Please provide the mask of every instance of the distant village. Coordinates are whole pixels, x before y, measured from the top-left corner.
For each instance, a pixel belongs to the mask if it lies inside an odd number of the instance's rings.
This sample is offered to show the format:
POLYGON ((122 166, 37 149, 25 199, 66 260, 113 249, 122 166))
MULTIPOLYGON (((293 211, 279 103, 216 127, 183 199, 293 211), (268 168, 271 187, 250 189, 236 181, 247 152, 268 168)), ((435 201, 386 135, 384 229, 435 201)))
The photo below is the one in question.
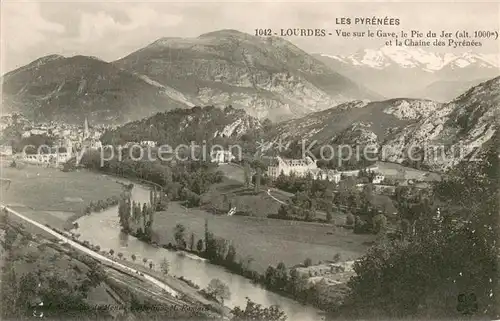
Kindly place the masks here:
POLYGON ((11 156, 15 153, 17 158, 28 163, 51 164, 53 163, 58 164, 66 162, 73 157, 75 152, 87 148, 97 150, 102 147, 100 138, 108 126, 100 125, 90 127, 86 117, 82 125, 74 125, 57 122, 53 122, 34 124, 19 116, 15 115, 2 116, 0 123, 0 132, 11 126, 16 125, 20 126, 21 138, 28 139, 33 136, 43 136, 48 137, 54 142, 49 150, 26 149, 22 152, 16 154, 12 145, 5 142, 0 147, 0 156, 11 156))

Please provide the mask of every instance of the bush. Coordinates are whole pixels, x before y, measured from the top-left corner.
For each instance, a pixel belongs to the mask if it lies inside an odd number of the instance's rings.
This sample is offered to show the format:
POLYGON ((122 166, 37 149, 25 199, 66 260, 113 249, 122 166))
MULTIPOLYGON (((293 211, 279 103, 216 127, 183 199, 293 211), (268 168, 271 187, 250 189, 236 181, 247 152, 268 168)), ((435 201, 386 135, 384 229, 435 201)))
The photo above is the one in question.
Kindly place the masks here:
POLYGON ((356 216, 355 219, 354 229, 354 233, 359 234, 369 233, 370 231, 370 224, 358 216, 356 216))
POLYGON ((349 213, 348 213, 346 217, 346 225, 351 226, 353 226, 355 223, 355 218, 353 214, 349 213))
POLYGON ((377 234, 381 233, 385 233, 387 226, 387 220, 386 216, 382 214, 379 214, 374 217, 373 218, 373 232, 377 234))

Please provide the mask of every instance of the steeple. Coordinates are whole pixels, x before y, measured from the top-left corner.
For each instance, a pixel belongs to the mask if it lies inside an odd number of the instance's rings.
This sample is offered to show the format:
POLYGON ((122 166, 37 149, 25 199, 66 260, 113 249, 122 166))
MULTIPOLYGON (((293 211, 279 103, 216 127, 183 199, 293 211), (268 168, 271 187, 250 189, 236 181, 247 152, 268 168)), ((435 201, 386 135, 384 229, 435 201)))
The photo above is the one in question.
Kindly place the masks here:
POLYGON ((89 131, 88 120, 86 116, 84 124, 84 139, 88 138, 90 134, 89 131))

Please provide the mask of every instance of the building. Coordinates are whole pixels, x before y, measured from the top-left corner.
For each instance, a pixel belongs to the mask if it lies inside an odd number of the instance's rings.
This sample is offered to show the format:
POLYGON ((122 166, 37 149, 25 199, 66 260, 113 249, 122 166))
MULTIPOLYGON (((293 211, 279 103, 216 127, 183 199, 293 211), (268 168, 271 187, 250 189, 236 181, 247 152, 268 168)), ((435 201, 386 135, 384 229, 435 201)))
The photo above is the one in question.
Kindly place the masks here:
POLYGON ((385 176, 380 174, 377 174, 373 179, 372 183, 375 184, 379 184, 383 182, 385 178, 385 176))
MULTIPOLYGON (((354 170, 340 171, 339 173, 344 176, 358 176, 361 169, 356 169, 358 170, 354 170)), ((377 172, 379 168, 378 167, 377 165, 374 165, 363 169, 367 172, 377 172)))
POLYGON ((314 179, 319 180, 327 180, 331 182, 338 183, 341 179, 341 175, 338 171, 329 169, 321 169, 317 168, 319 169, 312 169, 307 172, 307 174, 311 174, 314 179))
POLYGON ((231 151, 217 150, 218 151, 213 151, 211 154, 211 161, 213 162, 222 164, 231 162, 235 158, 231 151))
POLYGON ((11 156, 13 153, 12 146, 8 145, 0 145, 0 156, 11 156))
POLYGON ((61 147, 52 148, 51 152, 45 153, 29 154, 23 153, 22 160, 29 163, 42 164, 58 164, 66 162, 72 158, 72 150, 66 146, 66 151, 60 151, 59 148, 61 147))
POLYGON ((152 141, 141 141, 140 144, 141 146, 156 147, 157 143, 158 142, 152 141))
POLYGON ((273 165, 269 166, 267 172, 268 176, 274 179, 278 177, 282 173, 287 176, 289 176, 293 173, 298 176, 304 176, 312 170, 318 169, 316 162, 311 159, 309 156, 304 159, 284 159, 280 157, 276 157, 273 165))
POLYGON ((37 128, 30 130, 31 135, 40 135, 47 134, 47 130, 45 129, 37 128))

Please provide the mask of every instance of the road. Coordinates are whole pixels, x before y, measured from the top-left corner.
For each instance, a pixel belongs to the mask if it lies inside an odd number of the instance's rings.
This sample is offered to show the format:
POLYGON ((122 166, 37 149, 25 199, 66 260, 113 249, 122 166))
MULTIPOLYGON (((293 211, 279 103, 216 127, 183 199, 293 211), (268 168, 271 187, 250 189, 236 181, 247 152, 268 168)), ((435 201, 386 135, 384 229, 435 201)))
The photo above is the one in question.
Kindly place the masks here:
MULTIPOLYGON (((83 246, 76 242, 58 233, 50 228, 43 225, 33 220, 26 217, 20 213, 0 203, 0 207, 2 210, 6 210, 10 213, 39 228, 52 235, 58 239, 65 242, 72 247, 83 252, 88 255, 104 263, 104 262, 120 268, 127 271, 132 273, 136 273, 137 271, 127 266, 114 261, 111 259, 83 246)), ((159 287, 173 296, 177 298, 179 295, 179 293, 166 284, 151 276, 146 274, 143 274, 144 279, 149 282, 159 287)))
POLYGON ((274 200, 279 203, 283 205, 287 205, 289 204, 278 199, 270 193, 270 189, 269 188, 266 192, 268 195, 269 196, 274 200))

